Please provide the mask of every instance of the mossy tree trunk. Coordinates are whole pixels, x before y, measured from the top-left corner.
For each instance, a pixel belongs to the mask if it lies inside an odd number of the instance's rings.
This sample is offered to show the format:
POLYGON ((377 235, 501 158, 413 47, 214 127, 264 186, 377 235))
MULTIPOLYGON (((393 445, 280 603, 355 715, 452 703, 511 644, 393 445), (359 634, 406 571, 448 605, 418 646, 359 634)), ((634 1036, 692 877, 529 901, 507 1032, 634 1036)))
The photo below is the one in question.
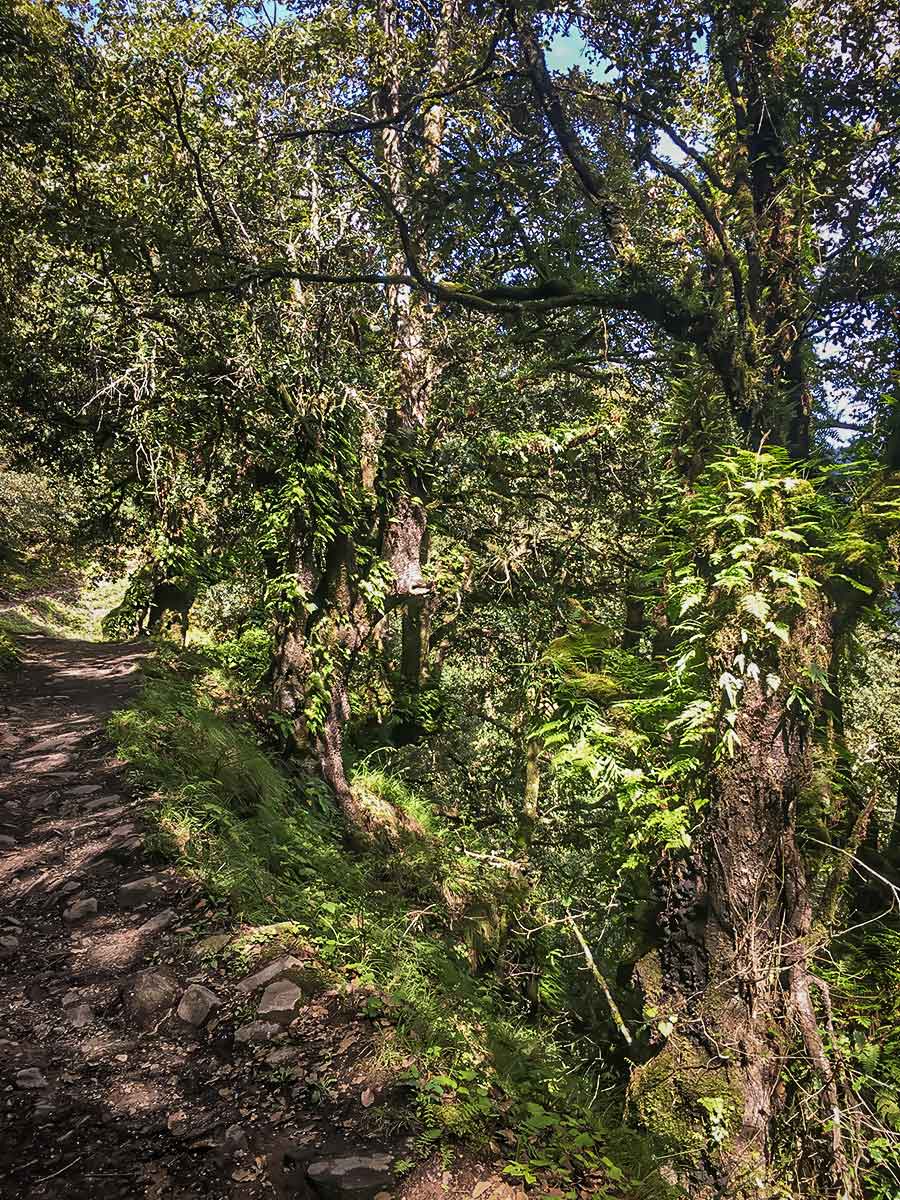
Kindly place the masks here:
MULTIPOLYGON (((428 549, 427 488, 420 461, 431 399, 440 368, 429 346, 429 309, 423 298, 404 285, 388 284, 384 294, 396 369, 397 391, 379 428, 367 427, 362 435, 361 482, 372 525, 335 538, 322 568, 314 565, 298 513, 290 568, 301 584, 303 599, 282 622, 272 675, 277 709, 292 722, 294 744, 313 754, 352 828, 364 818, 347 777, 344 759, 344 732, 350 716, 350 675, 359 656, 379 635, 388 614, 401 613, 401 675, 408 690, 417 691, 424 677, 429 649, 430 593, 422 572, 428 549), (361 589, 356 550, 365 543, 371 557, 390 568, 387 591, 380 604, 361 589)), ((375 104, 376 116, 383 123, 375 138, 389 204, 420 255, 427 245, 427 207, 411 199, 410 168, 431 179, 438 173, 445 118, 443 105, 433 103, 424 119, 424 151, 411 144, 402 122, 390 123, 401 108, 403 32, 397 7, 385 2, 378 10, 384 39, 372 62, 372 75, 379 78, 375 104)), ((446 70, 456 12, 454 0, 446 0, 436 41, 435 80, 441 81, 446 70)), ((399 254, 392 266, 399 275, 406 271, 404 255, 399 254)))
MULTIPOLYGON (((835 1065, 827 1057, 812 996, 813 912, 809 885, 797 842, 796 803, 812 777, 812 742, 807 724, 790 711, 781 692, 769 695, 759 681, 747 680, 736 727, 738 745, 710 768, 711 801, 691 855, 664 861, 656 880, 663 936, 659 951, 638 972, 655 1021, 660 1048, 656 1057, 636 1070, 630 1086, 631 1096, 644 1121, 692 1159, 681 1177, 693 1197, 770 1195, 776 1121, 790 1097, 783 1080, 786 1064, 799 1050, 806 1055, 818 1076, 825 1104, 818 1118, 830 1129, 825 1150, 815 1168, 824 1194, 838 1194, 848 1177, 845 1130, 839 1102, 835 1065)), ((832 616, 824 601, 818 611, 805 613, 792 632, 791 654, 817 661, 829 650, 832 616)))
MULTIPOLYGON (((819 1025, 810 960, 815 947, 812 893, 798 842, 797 801, 812 777, 812 731, 825 706, 822 686, 810 687, 811 712, 801 715, 788 706, 785 688, 771 692, 758 679, 744 678, 731 753, 718 753, 708 766, 708 802, 690 854, 667 857, 655 878, 663 934, 658 952, 637 970, 656 1023, 658 1054, 636 1070, 629 1087, 633 1102, 648 1126, 664 1133, 674 1150, 689 1152, 682 1180, 692 1198, 774 1195, 779 1172, 774 1165, 782 1115, 792 1098, 784 1080, 786 1064, 800 1053, 816 1077, 817 1103, 810 1110, 815 1132, 802 1134, 806 1165, 823 1195, 854 1195, 836 1067, 829 1059, 819 1025)), ((782 9, 756 2, 717 8, 711 41, 731 100, 734 128, 736 236, 722 238, 724 269, 715 276, 732 280, 728 302, 710 295, 710 310, 720 331, 699 349, 718 374, 747 448, 779 444, 800 464, 810 452, 810 392, 805 371, 811 356, 802 315, 808 303, 802 249, 815 240, 792 181, 789 149, 797 139, 784 82, 790 63, 778 41, 782 9)), ((814 663, 827 675, 832 665, 836 615, 824 596, 794 619, 788 645, 778 647, 783 679, 814 663)), ((725 628, 708 651, 709 676, 716 682, 740 650, 738 631, 725 628)))
POLYGON ((322 567, 317 570, 308 551, 300 516, 296 518, 289 572, 300 584, 302 596, 282 617, 277 639, 271 680, 276 711, 289 722, 294 750, 313 755, 349 821, 356 815, 343 758, 343 730, 350 715, 349 676, 354 660, 371 630, 372 623, 366 607, 355 588, 355 553, 352 539, 343 533, 333 540, 322 567))
MULTIPOLYGON (((421 462, 434 391, 442 370, 433 348, 432 308, 428 298, 408 287, 392 285, 385 289, 392 344, 398 368, 398 395, 388 414, 380 489, 383 501, 381 533, 384 555, 394 574, 396 595, 401 601, 401 680, 409 693, 417 693, 427 677, 431 612, 429 588, 422 574, 428 555, 428 481, 421 462)), ((385 123, 378 134, 379 158, 402 246, 391 267, 398 275, 408 271, 410 256, 427 269, 431 267, 430 234, 434 197, 428 194, 440 172, 446 121, 445 103, 435 97, 423 111, 421 139, 410 135, 404 123, 389 124, 391 118, 401 111, 404 97, 402 17, 396 5, 384 0, 378 10, 384 36, 382 78, 376 104, 377 117, 385 123)), ((444 85, 449 68, 454 31, 459 19, 457 0, 442 0, 436 30, 431 78, 436 94, 444 85)))

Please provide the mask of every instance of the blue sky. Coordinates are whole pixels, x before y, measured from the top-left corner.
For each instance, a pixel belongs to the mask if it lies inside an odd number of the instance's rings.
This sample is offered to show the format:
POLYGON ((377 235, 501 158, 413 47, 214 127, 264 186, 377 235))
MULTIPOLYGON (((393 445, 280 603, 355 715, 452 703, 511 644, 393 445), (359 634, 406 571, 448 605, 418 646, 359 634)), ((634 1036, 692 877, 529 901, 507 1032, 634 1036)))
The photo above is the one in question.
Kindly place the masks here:
MULTIPOLYGON (((567 32, 555 34, 547 47, 545 53, 547 64, 551 71, 567 72, 572 66, 579 66, 592 78, 596 80, 611 79, 613 70, 607 61, 590 52, 577 28, 573 25, 567 32)), ((657 153, 675 163, 684 162, 685 156, 666 134, 661 134, 657 140, 656 149, 657 153)))
POLYGON ((553 39, 546 52, 547 65, 553 71, 568 71, 572 66, 579 65, 591 74, 587 58, 585 44, 580 33, 576 28, 572 27, 566 34, 557 34, 553 39))

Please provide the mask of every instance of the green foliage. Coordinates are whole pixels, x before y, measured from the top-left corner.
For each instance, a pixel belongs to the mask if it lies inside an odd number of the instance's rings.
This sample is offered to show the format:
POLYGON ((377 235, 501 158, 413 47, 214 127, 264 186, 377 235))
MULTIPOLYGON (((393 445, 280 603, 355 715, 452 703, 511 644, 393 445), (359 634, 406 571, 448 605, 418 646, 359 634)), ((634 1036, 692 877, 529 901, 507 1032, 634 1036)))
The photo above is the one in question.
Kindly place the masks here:
POLYGON ((560 770, 585 770, 591 781, 596 804, 611 796, 626 821, 632 851, 625 865, 641 866, 643 846, 672 850, 691 846, 691 831, 708 798, 708 764, 719 756, 733 757, 741 744, 739 721, 743 694, 748 685, 770 697, 780 693, 789 716, 814 726, 822 713, 817 697, 832 690, 829 659, 820 657, 816 636, 795 643, 794 630, 829 604, 833 589, 851 587, 864 603, 874 595, 874 580, 889 580, 890 546, 846 504, 846 490, 862 481, 877 500, 881 534, 900 525, 900 502, 895 482, 867 481, 861 468, 807 468, 804 473, 779 448, 753 453, 736 449, 715 459, 691 486, 671 476, 663 492, 660 516, 650 519, 653 536, 648 555, 654 566, 644 577, 644 604, 664 606, 664 633, 659 646, 646 639, 632 652, 613 646, 604 627, 583 627, 550 645, 548 657, 560 674, 561 714, 538 729, 560 770))
POLYGON ((830 1051, 837 1061, 850 1089, 858 1118, 857 1135, 861 1159, 860 1173, 866 1179, 866 1195, 874 1200, 894 1200, 900 1167, 900 1005, 900 931, 892 926, 866 928, 838 941, 821 970, 830 992, 832 1028, 830 1051))
POLYGON ((243 690, 252 695, 259 692, 270 669, 272 656, 272 635, 264 628, 253 626, 242 631, 237 637, 213 642, 207 652, 217 661, 231 678, 240 682, 243 690))
MULTIPOLYGON (((600 1153, 585 1095, 612 1076, 595 998, 557 923, 570 902, 611 978, 650 937, 648 865, 692 847, 718 772, 760 746, 748 714, 761 698, 815 755, 816 771, 800 799, 800 831, 828 839, 822 796, 852 824, 854 789, 875 779, 882 822, 896 811, 889 689, 869 686, 838 749, 839 656, 849 629, 888 595, 897 555, 896 185, 887 167, 898 158, 897 37, 876 6, 757 5, 749 38, 744 4, 540 6, 540 12, 428 3, 281 6, 276 20, 254 5, 70 5, 14 0, 3 17, 0 251, 0 429, 27 473, 0 472, 0 561, 54 540, 78 516, 129 556, 133 579, 103 627, 106 637, 132 636, 159 580, 196 592, 206 654, 184 678, 161 676, 115 728, 135 768, 158 793, 159 844, 243 916, 304 921, 330 963, 401 995, 410 1038, 434 1053, 439 1091, 426 1088, 419 1128, 474 1137, 484 1102, 510 1106, 544 1164, 519 1147, 519 1178, 567 1168, 596 1175, 595 1192, 640 1190, 600 1153), (382 838, 351 856, 328 787, 305 772, 328 732, 346 753, 355 801, 382 838), (397 531, 421 537, 412 571, 428 567, 417 632, 434 634, 430 655, 409 669, 411 603, 399 593, 389 544, 397 531), (257 712, 290 638, 296 651, 266 726, 303 761, 285 768, 235 715, 237 696, 257 712), (539 48, 565 30, 584 51, 565 88, 539 48), (851 424, 864 466, 848 468, 831 426, 851 424), (789 460, 807 454, 811 438, 831 466, 789 460), (408 500, 422 528, 397 521, 408 500), (352 764, 375 744, 386 757, 352 764), (497 50, 519 70, 489 66, 497 50)), ((15 627, 95 633, 96 615, 56 597, 18 607, 15 627)), ((698 1095, 684 1137, 723 1143, 732 1111, 720 1095, 698 1095)), ((866 651, 860 676, 888 659, 866 651)))
POLYGON ((104 616, 101 622, 101 630, 105 640, 127 640, 136 636, 146 616, 152 592, 152 573, 149 567, 144 566, 132 572, 120 602, 104 616))
POLYGON ((76 530, 81 513, 81 497, 76 486, 63 478, 55 478, 44 471, 18 471, 6 469, 0 458, 0 564, 11 562, 42 549, 46 552, 66 545, 76 530))
POLYGON ((368 798, 369 802, 401 814, 407 818, 412 828, 424 834, 433 834, 437 832, 436 817, 430 807, 399 778, 378 770, 370 770, 360 766, 351 773, 351 783, 354 791, 360 798, 368 798))
MULTIPOLYGON (((210 676, 206 654, 175 655, 169 650, 153 668, 137 703, 113 717, 109 729, 147 797, 158 849, 200 880, 216 904, 227 904, 239 920, 256 925, 251 940, 270 935, 287 947, 294 936, 315 947, 322 963, 342 980, 357 979, 368 989, 376 1014, 389 1016, 395 1032, 383 1052, 388 1065, 412 1056, 417 1066, 402 1077, 413 1098, 401 1121, 414 1133, 419 1154, 460 1140, 480 1142, 501 1123, 517 1131, 517 1161, 543 1178, 570 1179, 595 1169, 611 1181, 630 1179, 633 1165, 642 1162, 641 1177, 650 1173, 637 1140, 590 1111, 588 1085, 580 1081, 557 1018, 536 1021, 529 1002, 506 985, 501 976, 472 965, 473 944, 483 953, 504 928, 504 887, 512 911, 521 911, 522 889, 506 869, 459 853, 443 841, 442 825, 408 786, 385 771, 357 769, 353 783, 413 820, 419 834, 397 845, 389 861, 380 853, 350 854, 333 808, 322 809, 315 784, 304 775, 291 775, 259 747, 250 728, 237 719, 219 673, 210 676), (535 1129, 536 1112, 566 1112, 535 1129)), ((238 939, 221 952, 228 958, 246 953, 250 945, 238 939)), ((649 1197, 663 1194, 651 1180, 639 1194, 649 1197)))
POLYGON ((20 652, 13 636, 4 630, 0 623, 0 672, 9 672, 21 665, 22 660, 20 652))
POLYGON ((102 623, 104 615, 119 602, 125 586, 125 580, 107 574, 106 569, 96 562, 48 567, 39 560, 29 558, 4 571, 0 577, 0 585, 10 590, 11 602, 0 618, 0 624, 11 633, 36 634, 97 640, 103 640, 102 623))

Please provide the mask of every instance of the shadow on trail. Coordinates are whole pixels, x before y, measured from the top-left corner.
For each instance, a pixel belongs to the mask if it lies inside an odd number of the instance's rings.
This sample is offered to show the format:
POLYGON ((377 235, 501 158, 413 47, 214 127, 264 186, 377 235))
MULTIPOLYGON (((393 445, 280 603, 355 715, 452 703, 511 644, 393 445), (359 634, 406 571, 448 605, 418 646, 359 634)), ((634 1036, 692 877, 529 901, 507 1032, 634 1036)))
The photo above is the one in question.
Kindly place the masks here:
POLYGON ((176 1018, 171 1000, 147 1020, 135 1016, 134 991, 148 969, 171 979, 175 997, 192 981, 209 983, 209 969, 191 947, 212 916, 192 884, 147 855, 138 802, 133 797, 105 738, 105 721, 134 694, 142 661, 153 651, 149 643, 110 644, 17 635, 26 662, 0 685, 0 1197, 152 1197, 156 1200, 192 1200, 196 1197, 315 1197, 305 1178, 309 1161, 360 1151, 358 1087, 315 1109, 297 1099, 323 1059, 331 1070, 349 1075, 354 1053, 361 1071, 372 1044, 359 1015, 341 998, 318 998, 300 1012, 305 1034, 257 1047, 235 1046, 235 1026, 252 1015, 221 976, 210 983, 226 998, 220 1018, 197 1030, 176 1018), (329 1045, 344 1046, 343 1059, 329 1045))

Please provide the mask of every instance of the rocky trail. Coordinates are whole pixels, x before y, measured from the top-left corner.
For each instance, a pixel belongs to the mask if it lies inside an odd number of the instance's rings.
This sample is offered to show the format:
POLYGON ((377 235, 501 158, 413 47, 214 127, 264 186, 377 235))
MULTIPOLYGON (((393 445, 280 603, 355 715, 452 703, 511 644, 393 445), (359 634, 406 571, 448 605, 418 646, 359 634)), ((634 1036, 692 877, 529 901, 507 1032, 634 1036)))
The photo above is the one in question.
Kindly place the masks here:
POLYGON ((422 1200, 451 1195, 498 1200, 520 1194, 482 1164, 422 1166, 401 1177, 392 1169, 411 1152, 378 1113, 393 1086, 372 1052, 380 1030, 351 990, 310 986, 314 974, 301 951, 261 953, 241 978, 223 969, 217 955, 235 935, 221 914, 213 912, 191 884, 154 858, 145 843, 141 800, 133 795, 104 735, 105 721, 135 690, 147 644, 98 644, 35 636, 20 639, 27 658, 23 669, 0 680, 0 1197, 293 1197, 303 1200, 422 1200))

